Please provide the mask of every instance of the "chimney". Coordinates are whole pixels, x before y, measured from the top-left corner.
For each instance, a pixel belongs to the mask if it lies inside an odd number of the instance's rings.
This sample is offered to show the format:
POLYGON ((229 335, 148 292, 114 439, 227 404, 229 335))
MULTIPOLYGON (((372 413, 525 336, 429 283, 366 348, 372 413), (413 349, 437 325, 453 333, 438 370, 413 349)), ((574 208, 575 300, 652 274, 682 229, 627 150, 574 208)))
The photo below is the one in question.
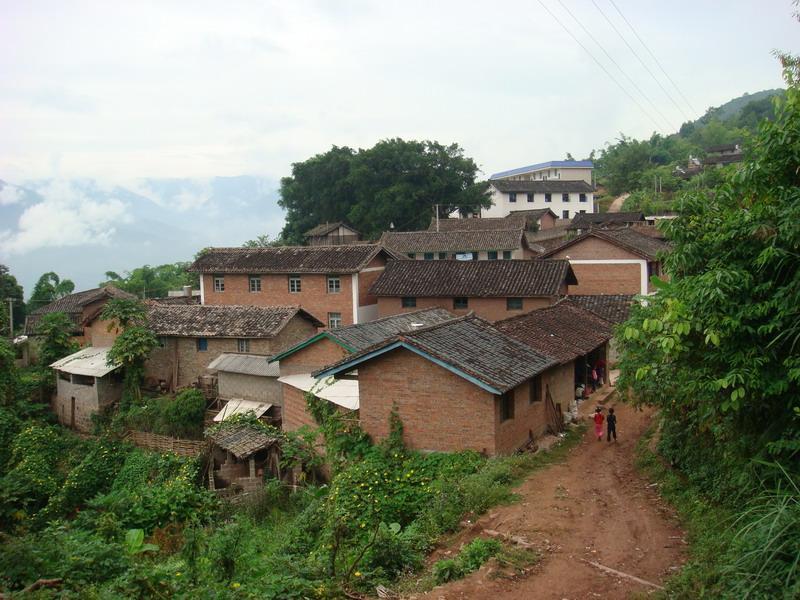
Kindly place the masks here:
POLYGON ((192 295, 192 286, 190 285, 186 285, 182 287, 183 291, 183 296, 187 297, 191 297, 192 295))

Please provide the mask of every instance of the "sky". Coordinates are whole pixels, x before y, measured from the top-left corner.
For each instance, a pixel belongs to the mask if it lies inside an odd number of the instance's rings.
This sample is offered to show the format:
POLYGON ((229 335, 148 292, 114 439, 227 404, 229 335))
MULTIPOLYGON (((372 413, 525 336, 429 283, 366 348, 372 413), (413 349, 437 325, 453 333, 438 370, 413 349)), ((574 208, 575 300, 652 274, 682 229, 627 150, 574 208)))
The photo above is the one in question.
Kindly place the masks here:
POLYGON ((277 234, 282 226, 276 191, 280 177, 290 174, 291 164, 338 145, 366 148, 387 137, 458 142, 485 174, 573 154, 578 159, 624 133, 635 138, 675 131, 682 123, 740 94, 783 86, 773 48, 800 53, 800 24, 792 18, 793 5, 785 0, 651 2, 639 0, 407 1, 177 2, 0 1, 0 179, 8 183, 0 191, 0 258, 26 285, 26 296, 42 271, 54 270, 84 287, 96 284, 105 270, 121 271, 143 264, 185 260, 210 242, 236 245, 261 233, 277 234), (247 182, 242 189, 259 192, 231 203, 216 187, 219 180, 247 182), (148 236, 143 232, 180 226, 181 244, 162 244, 170 235, 148 236), (136 252, 136 239, 116 243, 138 231, 145 251, 136 252), (80 267, 81 256, 98 255, 90 267, 80 267), (648 52, 652 52, 676 86, 669 81, 648 52))

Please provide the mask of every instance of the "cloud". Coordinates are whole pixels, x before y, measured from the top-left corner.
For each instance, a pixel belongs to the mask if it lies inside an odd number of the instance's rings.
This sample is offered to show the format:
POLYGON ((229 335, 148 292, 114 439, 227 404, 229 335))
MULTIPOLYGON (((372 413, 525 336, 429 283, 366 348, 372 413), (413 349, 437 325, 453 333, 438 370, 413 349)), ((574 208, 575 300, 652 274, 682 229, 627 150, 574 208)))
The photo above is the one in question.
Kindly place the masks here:
POLYGON ((131 217, 128 213, 126 204, 116 198, 104 199, 96 199, 91 197, 74 182, 55 180, 36 190, 43 200, 25 209, 19 218, 16 230, 0 230, 0 252, 11 254, 24 254, 40 248, 88 245, 108 245, 113 238, 118 224, 129 222, 131 217))
POLYGON ((14 185, 0 183, 1 187, 0 188, 0 206, 16 204, 21 201, 24 195, 24 191, 14 185))

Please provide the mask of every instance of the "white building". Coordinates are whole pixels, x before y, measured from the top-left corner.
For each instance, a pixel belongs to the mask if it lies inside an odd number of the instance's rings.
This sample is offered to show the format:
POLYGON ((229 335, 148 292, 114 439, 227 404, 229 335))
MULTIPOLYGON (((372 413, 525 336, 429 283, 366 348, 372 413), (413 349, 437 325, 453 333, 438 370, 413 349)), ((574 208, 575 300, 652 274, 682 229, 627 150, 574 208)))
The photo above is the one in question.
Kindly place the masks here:
POLYGON ((548 161, 493 174, 489 181, 501 180, 532 181, 560 180, 571 181, 585 181, 588 185, 593 185, 592 173, 593 169, 593 162, 589 160, 581 161, 566 160, 562 161, 548 161))
POLYGON ((523 180, 502 179, 488 181, 492 204, 490 208, 481 210, 481 217, 505 217, 515 211, 541 209, 551 209, 560 219, 571 219, 577 215, 596 212, 593 186, 582 179, 574 180, 523 180))

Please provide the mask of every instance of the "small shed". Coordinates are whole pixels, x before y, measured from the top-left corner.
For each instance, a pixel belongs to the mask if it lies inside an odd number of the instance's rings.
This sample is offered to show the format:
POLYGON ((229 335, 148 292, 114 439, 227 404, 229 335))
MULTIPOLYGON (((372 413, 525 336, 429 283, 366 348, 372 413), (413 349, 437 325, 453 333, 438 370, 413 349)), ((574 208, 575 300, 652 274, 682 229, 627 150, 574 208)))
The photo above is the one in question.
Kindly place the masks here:
POLYGON ((279 440, 277 436, 257 426, 246 423, 231 423, 212 428, 206 432, 206 437, 213 443, 209 467, 209 487, 213 490, 228 488, 238 488, 244 492, 258 491, 263 485, 266 473, 280 479, 280 465, 279 440))
POLYGON ((108 364, 109 347, 89 347, 59 360, 50 365, 56 372, 56 393, 52 405, 60 423, 71 428, 86 432, 90 431, 92 426, 91 417, 102 409, 119 401, 122 394, 122 378, 120 372, 121 364, 108 364))
POLYGON ((223 412, 229 406, 233 408, 238 405, 244 408, 237 412, 258 411, 255 405, 268 407, 256 416, 260 417, 265 414, 269 421, 280 423, 282 403, 282 387, 278 380, 280 373, 279 363, 268 363, 268 356, 236 353, 223 353, 209 364, 208 370, 217 375, 218 398, 228 403, 222 408, 223 412))

